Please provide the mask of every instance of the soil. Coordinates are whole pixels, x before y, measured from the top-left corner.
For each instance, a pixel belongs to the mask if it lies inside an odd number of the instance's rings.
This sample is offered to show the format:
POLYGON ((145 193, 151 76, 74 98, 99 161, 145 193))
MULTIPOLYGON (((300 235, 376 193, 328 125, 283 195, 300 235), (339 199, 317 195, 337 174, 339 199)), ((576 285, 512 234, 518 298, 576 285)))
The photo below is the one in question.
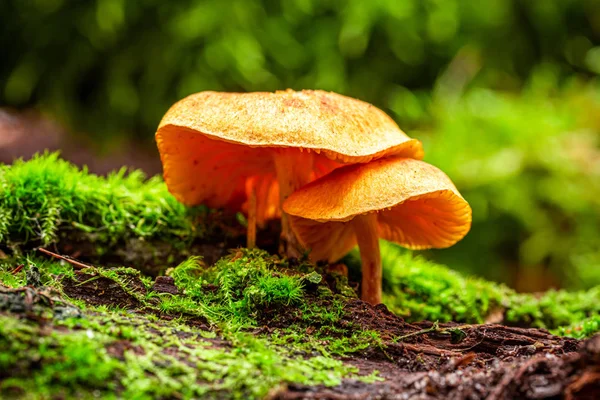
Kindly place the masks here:
MULTIPOLYGON (((75 279, 71 281, 67 281, 63 288, 65 294, 72 298, 83 300, 87 303, 95 306, 104 305, 116 306, 129 309, 134 309, 141 306, 140 302, 136 298, 117 283, 110 279, 103 277, 84 273, 77 271, 75 275, 75 279)), ((142 282, 137 277, 131 277, 127 286, 133 291, 137 291, 144 295, 146 291, 142 282)))
POLYGON ((407 324, 400 318, 390 313, 384 305, 374 307, 357 299, 348 305, 348 315, 364 329, 376 330, 384 337, 405 337, 400 341, 387 340, 382 348, 376 348, 343 360, 358 367, 362 373, 369 374, 376 369, 385 381, 370 384, 353 380, 346 380, 339 386, 332 388, 291 385, 273 397, 279 399, 435 399, 439 398, 462 399, 545 399, 549 398, 594 399, 600 398, 600 334, 586 342, 554 336, 544 330, 520 328, 493 324, 477 325, 439 324, 438 329, 432 330, 434 324, 426 321, 416 324, 407 324))
MULTIPOLYGON (((458 399, 559 399, 600 399, 600 335, 586 341, 554 336, 544 330, 490 324, 480 325, 436 324, 426 321, 411 325, 390 312, 384 305, 372 306, 360 300, 352 300, 346 306, 346 317, 339 322, 340 331, 350 325, 377 331, 383 339, 382 346, 371 348, 342 359, 346 363, 354 365, 365 375, 377 370, 384 381, 369 383, 348 379, 335 387, 291 385, 272 394, 272 399, 435 399, 439 398, 458 399)), ((71 282, 63 282, 65 292, 70 296, 96 305, 105 304, 136 308, 137 304, 135 293, 143 293, 143 285, 132 277, 127 292, 109 279, 95 277, 79 271, 71 282)), ((170 293, 177 290, 171 279, 162 277, 153 283, 156 288, 170 293)), ((117 356, 133 345, 124 340, 108 351, 117 356)), ((209 329, 205 322, 189 317, 187 323, 209 329)), ((265 319, 262 333, 276 328, 265 319)), ((280 314, 276 325, 285 327, 286 321, 280 314)), ((230 345, 216 337, 215 346, 226 346, 230 345)), ((178 352, 172 348, 165 348, 163 352, 178 352)))

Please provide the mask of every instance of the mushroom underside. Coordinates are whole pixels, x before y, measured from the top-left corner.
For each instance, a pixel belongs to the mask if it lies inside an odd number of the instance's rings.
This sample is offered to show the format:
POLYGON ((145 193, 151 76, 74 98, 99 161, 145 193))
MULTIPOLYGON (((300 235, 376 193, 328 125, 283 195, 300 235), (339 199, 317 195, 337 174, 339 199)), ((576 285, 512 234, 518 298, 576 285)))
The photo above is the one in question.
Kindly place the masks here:
MULTIPOLYGON (((378 234, 380 238, 394 242, 411 249, 443 248, 451 246, 465 236, 470 226, 470 209, 464 200, 450 191, 442 190, 437 192, 425 194, 405 201, 387 210, 376 212, 378 227, 378 234)), ((347 221, 330 221, 320 222, 296 216, 290 216, 291 226, 303 246, 310 250, 310 258, 316 261, 325 260, 332 262, 337 261, 351 250, 358 242, 351 218, 347 221)))
POLYGON ((280 192, 275 159, 283 153, 289 164, 298 164, 311 170, 303 171, 302 184, 320 177, 343 165, 317 153, 299 149, 270 147, 253 147, 212 139, 196 131, 186 128, 169 126, 162 128, 157 134, 157 141, 163 164, 165 181, 170 192, 181 202, 187 205, 196 205, 203 204, 213 208, 223 208, 233 212, 241 211, 247 215, 251 191, 255 190, 257 200, 256 219, 261 224, 270 219, 280 217, 280 192))

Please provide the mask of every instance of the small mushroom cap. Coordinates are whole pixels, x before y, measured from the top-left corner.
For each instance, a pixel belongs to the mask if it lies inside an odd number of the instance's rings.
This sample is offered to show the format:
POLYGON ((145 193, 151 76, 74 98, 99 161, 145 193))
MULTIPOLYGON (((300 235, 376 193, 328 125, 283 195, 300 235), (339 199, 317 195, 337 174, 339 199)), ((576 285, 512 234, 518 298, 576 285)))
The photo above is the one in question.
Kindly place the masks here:
POLYGON ((163 164, 165 181, 172 194, 180 201, 188 205, 206 204, 210 207, 224 207, 239 211, 247 199, 250 182, 256 185, 258 204, 257 217, 259 221, 278 214, 278 188, 272 154, 283 149, 297 149, 298 153, 304 150, 305 168, 313 169, 312 180, 317 178, 346 163, 364 162, 391 154, 420 159, 424 156, 420 141, 410 138, 382 111, 367 103, 334 93, 308 90, 299 92, 288 90, 271 93, 264 92, 244 93, 202 92, 188 96, 172 106, 163 118, 155 135, 163 164))
POLYGON ((292 228, 302 244, 311 250, 312 259, 334 261, 342 257, 357 243, 351 221, 356 216, 371 213, 377 213, 379 236, 384 239, 395 242, 412 249, 440 248, 449 247, 464 237, 471 227, 471 209, 448 177, 436 167, 419 160, 392 157, 378 160, 365 164, 356 164, 337 169, 329 174, 306 185, 289 196, 283 205, 283 210, 289 215, 292 228))

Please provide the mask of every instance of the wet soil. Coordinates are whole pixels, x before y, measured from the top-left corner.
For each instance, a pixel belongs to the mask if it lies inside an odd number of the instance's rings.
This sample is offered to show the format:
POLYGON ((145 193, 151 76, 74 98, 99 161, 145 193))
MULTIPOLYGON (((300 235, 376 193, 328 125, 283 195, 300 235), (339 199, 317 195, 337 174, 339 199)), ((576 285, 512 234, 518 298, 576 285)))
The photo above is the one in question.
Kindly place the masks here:
MULTIPOLYGON (((352 362, 362 369, 374 368, 379 370, 386 381, 369 384, 352 380, 346 380, 339 386, 332 388, 291 385, 285 390, 273 397, 279 399, 434 399, 442 398, 457 399, 597 399, 600 394, 600 335, 579 345, 572 351, 566 351, 564 345, 559 343, 553 344, 550 351, 543 350, 530 356, 506 357, 499 355, 489 357, 484 361, 476 349, 462 354, 448 353, 439 356, 438 362, 434 365, 424 362, 414 370, 402 367, 390 360, 381 370, 381 363, 375 363, 368 359, 352 362)), ((424 354, 412 348, 404 353, 403 357, 409 361, 424 354)), ((481 327, 480 331, 484 330, 502 336, 502 331, 494 332, 493 328, 481 327)), ((499 346, 499 350, 509 345, 504 344, 499 346)))
POLYGON ((339 386, 333 388, 292 385, 274 395, 276 399, 458 399, 552 399, 557 398, 580 399, 600 399, 600 335, 584 342, 552 335, 545 330, 510 327, 494 324, 477 325, 435 324, 426 321, 416 324, 408 324, 392 314, 382 305, 374 307, 358 300, 348 303, 346 323, 350 320, 364 329, 377 330, 384 339, 384 346, 373 348, 343 360, 358 367, 363 375, 378 371, 384 382, 366 383, 355 380, 346 380, 339 386))
POLYGON ((128 277, 124 287, 118 283, 108 278, 97 275, 75 271, 75 278, 71 280, 63 281, 64 285, 63 290, 69 297, 82 300, 89 304, 96 306, 103 305, 117 306, 122 308, 131 309, 136 309, 142 305, 133 293, 137 292, 144 295, 146 290, 142 282, 136 277, 128 277))

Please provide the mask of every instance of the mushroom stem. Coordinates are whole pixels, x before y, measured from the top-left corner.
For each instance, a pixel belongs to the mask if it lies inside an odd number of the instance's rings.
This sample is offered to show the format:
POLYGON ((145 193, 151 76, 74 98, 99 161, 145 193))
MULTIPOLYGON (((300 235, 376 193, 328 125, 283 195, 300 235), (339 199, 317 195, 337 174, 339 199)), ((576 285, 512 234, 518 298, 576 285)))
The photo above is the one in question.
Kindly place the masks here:
POLYGON ((353 227, 356 235, 361 257, 362 267, 361 299, 374 305, 381 303, 382 291, 382 269, 379 240, 377 217, 377 213, 371 213, 357 216, 352 221, 353 227))
POLYGON ((248 209, 247 234, 247 249, 253 249, 256 244, 257 220, 257 206, 256 191, 254 185, 253 185, 250 192, 249 202, 248 209))
POLYGON ((290 149, 284 148, 277 151, 273 156, 277 179, 279 186, 281 215, 281 233, 279 251, 289 257, 298 257, 301 253, 302 248, 291 228, 287 215, 283 210, 282 206, 285 199, 300 187, 306 184, 311 180, 313 168, 313 154, 309 152, 302 152, 297 149, 290 149))

